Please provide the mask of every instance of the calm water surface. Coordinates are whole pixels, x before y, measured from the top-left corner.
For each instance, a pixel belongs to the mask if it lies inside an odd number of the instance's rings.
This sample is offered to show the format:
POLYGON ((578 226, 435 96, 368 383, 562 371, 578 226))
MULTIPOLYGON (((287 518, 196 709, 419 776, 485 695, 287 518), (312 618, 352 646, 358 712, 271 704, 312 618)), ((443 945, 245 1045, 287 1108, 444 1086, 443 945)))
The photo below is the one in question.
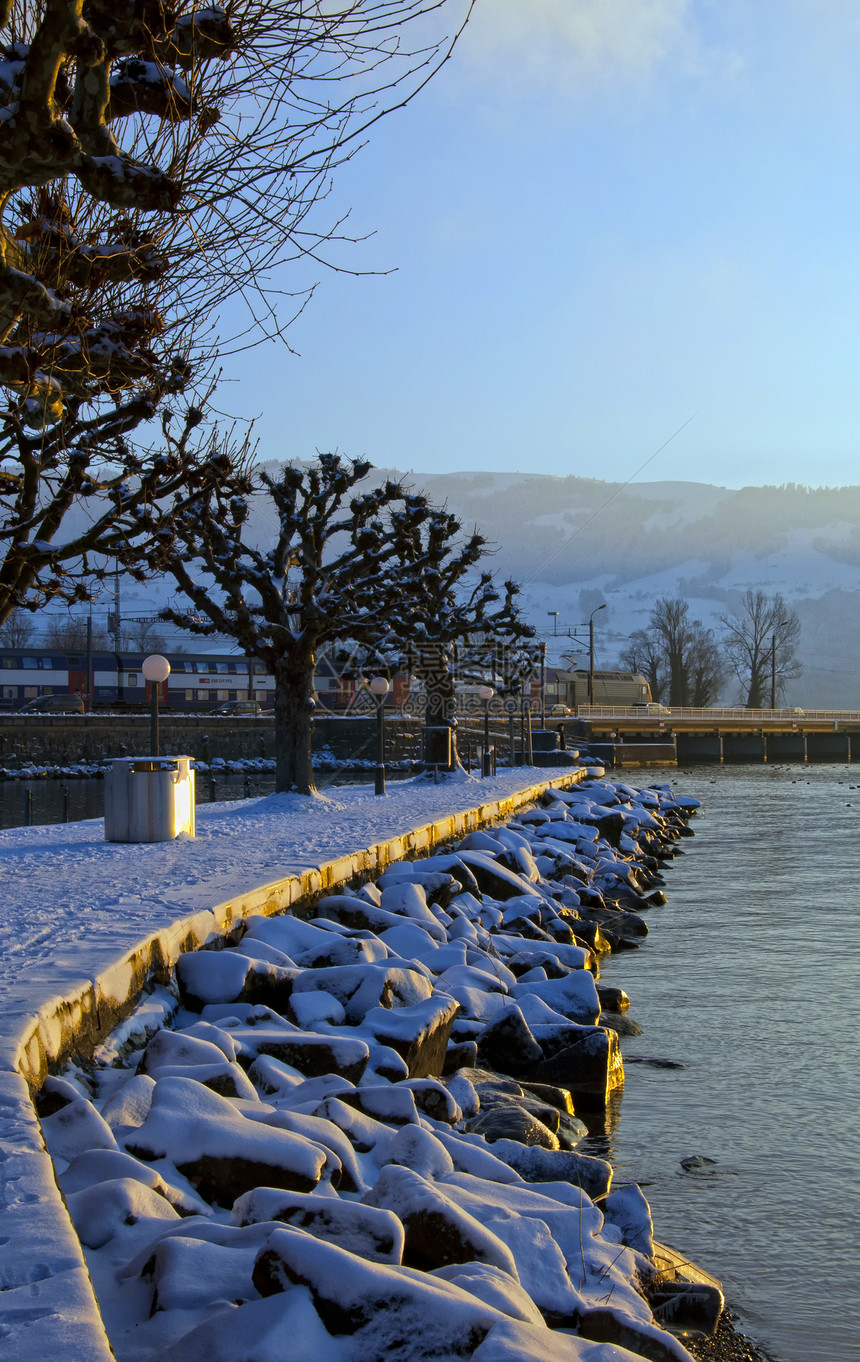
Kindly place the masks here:
POLYGON ((841 1362, 860 1358, 860 1118, 858 968, 860 964, 860 854, 860 773, 849 766, 762 767, 676 769, 647 775, 703 800, 705 815, 666 872, 669 905, 649 911, 650 938, 640 950, 616 955, 604 965, 603 979, 626 988, 643 1035, 622 1041, 627 1077, 612 1153, 617 1181, 640 1181, 651 1203, 657 1237, 683 1250, 720 1278, 745 1330, 782 1362, 841 1362), (679 1161, 697 1154, 715 1162, 685 1173, 679 1161), (686 1066, 677 1070, 628 1061, 667 1058, 686 1066))

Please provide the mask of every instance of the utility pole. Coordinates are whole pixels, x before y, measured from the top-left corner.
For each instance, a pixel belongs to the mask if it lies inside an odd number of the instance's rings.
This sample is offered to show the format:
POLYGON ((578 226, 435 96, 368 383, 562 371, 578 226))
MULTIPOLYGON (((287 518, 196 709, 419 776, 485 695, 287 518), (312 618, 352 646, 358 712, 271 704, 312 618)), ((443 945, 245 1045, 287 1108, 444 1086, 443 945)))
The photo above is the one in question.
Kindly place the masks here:
POLYGON ((88 710, 92 713, 94 706, 94 687, 93 664, 92 602, 90 601, 89 612, 87 619, 86 644, 86 666, 87 674, 88 710))
POLYGON ((588 625, 589 629, 589 669, 588 692, 588 702, 591 707, 594 703, 594 615, 599 611, 607 607, 605 602, 592 611, 589 617, 588 625))
POLYGON ((788 623, 785 619, 777 622, 774 626, 771 642, 771 688, 770 707, 772 711, 776 708, 776 653, 777 629, 788 623))
POLYGON ((120 575, 119 560, 117 559, 115 563, 114 584, 114 609, 112 622, 113 626, 115 652, 119 652, 121 648, 121 615, 120 592, 120 575))

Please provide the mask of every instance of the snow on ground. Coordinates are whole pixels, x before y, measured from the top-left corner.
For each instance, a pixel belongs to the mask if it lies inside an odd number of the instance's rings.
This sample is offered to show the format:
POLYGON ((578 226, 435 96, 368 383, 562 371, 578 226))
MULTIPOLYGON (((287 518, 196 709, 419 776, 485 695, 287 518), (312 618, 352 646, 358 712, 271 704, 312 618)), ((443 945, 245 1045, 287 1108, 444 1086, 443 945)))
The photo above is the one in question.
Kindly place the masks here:
MULTIPOLYGON (((95 1063, 49 1078, 39 1099, 43 1131, 118 1362, 280 1362, 287 1354, 297 1362, 446 1362, 473 1356, 477 1362, 692 1362, 685 1347, 655 1322, 667 1290, 655 1277, 650 1211, 638 1187, 612 1192, 609 1164, 576 1150, 587 1130, 575 1111, 601 1111, 621 1079, 617 1017, 601 1028, 595 953, 640 940, 660 870, 695 802, 676 800, 670 791, 596 779, 548 794, 545 802, 428 858, 393 865, 359 891, 320 898, 313 919, 251 916, 236 946, 179 955, 175 993, 157 989, 144 1006, 163 1006, 167 1026, 129 1054, 117 1046, 127 1024, 94 1054, 95 1063)), ((325 801, 268 800, 228 839, 240 858, 296 821, 288 855, 324 859, 356 837, 361 848, 392 832, 388 812, 362 791, 350 791, 336 809, 325 801)), ((398 791, 400 830, 465 804, 473 809, 499 783, 462 781, 398 791)), ((24 1343, 24 1320, 14 1319, 12 1340, 24 1343)), ((682 1287, 672 1310, 690 1308, 682 1287)))
POLYGON ((520 768, 486 780, 467 778, 435 784, 423 778, 389 783, 385 797, 376 797, 368 786, 342 786, 327 796, 276 795, 234 802, 197 805, 197 837, 156 844, 105 843, 102 820, 0 831, 0 1027, 33 1011, 72 981, 91 976, 91 961, 100 956, 108 964, 156 929, 205 910, 240 893, 365 848, 449 814, 502 798, 537 781, 568 773, 520 768))

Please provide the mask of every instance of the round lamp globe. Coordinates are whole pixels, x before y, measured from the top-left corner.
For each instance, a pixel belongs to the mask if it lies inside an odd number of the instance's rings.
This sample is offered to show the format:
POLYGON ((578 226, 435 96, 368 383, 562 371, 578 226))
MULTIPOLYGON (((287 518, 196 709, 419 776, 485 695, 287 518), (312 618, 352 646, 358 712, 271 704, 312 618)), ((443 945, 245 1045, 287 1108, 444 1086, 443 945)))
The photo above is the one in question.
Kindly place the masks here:
POLYGON ((153 654, 145 658, 142 664, 142 671, 145 679, 151 683, 158 684, 165 682, 169 677, 171 669, 169 661, 163 656, 159 654, 153 654))

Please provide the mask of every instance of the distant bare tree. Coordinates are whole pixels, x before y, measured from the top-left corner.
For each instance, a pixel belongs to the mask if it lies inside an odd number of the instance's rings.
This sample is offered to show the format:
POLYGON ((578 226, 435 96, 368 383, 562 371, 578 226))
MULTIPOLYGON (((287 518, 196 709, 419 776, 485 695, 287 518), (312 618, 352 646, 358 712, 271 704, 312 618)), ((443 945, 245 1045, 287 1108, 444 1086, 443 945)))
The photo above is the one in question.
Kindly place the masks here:
POLYGON ((659 598, 652 610, 647 629, 636 631, 630 638, 621 660, 632 670, 641 672, 649 682, 653 699, 677 706, 707 707, 716 700, 725 678, 725 664, 711 630, 705 628, 700 621, 690 618, 689 603, 680 598, 665 598, 659 598))
POLYGON ((153 653, 158 652, 163 652, 167 646, 164 634, 160 631, 158 619, 147 620, 143 618, 129 622, 123 622, 122 627, 123 646, 130 651, 153 653))
POLYGON ((714 705, 717 701, 726 679, 726 663, 712 630, 704 628, 699 621, 693 621, 693 635, 688 656, 690 702, 693 707, 705 708, 714 705))
MULTIPOLYGON (((82 651, 87 648, 87 616, 69 614, 62 616, 49 617, 41 639, 47 649, 82 651)), ((100 623, 93 621, 92 642, 93 647, 102 650, 109 647, 109 639, 106 631, 100 623)))
POLYGON ((35 627, 33 617, 29 612, 22 610, 14 610, 0 626, 0 642, 3 646, 12 648, 24 646, 30 642, 35 632, 35 627))
POLYGON ((800 636, 800 621, 795 611, 789 607, 780 592, 770 596, 759 589, 747 589, 736 610, 719 617, 725 629, 723 644, 731 665, 746 696, 745 706, 756 709, 770 705, 772 688, 775 692, 774 700, 778 699, 786 682, 799 676, 803 670, 796 651, 800 636))
POLYGON ((629 638, 626 648, 622 651, 620 659, 623 665, 632 672, 643 675, 649 683, 652 699, 658 703, 663 700, 666 684, 663 652, 658 640, 645 630, 637 630, 629 638))

